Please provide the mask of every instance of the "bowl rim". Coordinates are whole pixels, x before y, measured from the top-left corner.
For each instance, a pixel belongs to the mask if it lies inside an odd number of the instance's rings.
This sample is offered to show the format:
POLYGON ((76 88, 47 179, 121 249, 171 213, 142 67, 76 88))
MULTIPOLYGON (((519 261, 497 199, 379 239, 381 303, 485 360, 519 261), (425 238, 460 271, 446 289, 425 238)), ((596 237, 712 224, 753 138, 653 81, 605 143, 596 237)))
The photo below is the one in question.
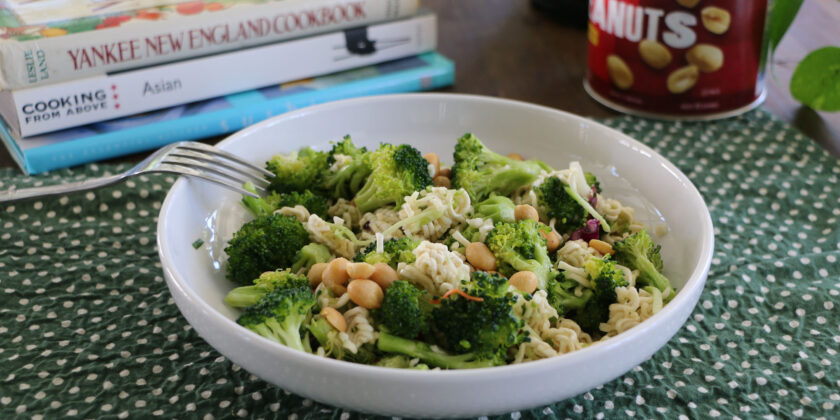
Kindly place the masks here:
MULTIPOLYGON (((190 184, 181 176, 169 190, 161 207, 157 231, 158 253, 170 287, 176 287, 183 296, 197 306, 204 316, 212 317, 215 323, 226 328, 234 328, 251 335, 255 345, 294 359, 304 365, 318 364, 331 369, 341 369, 343 373, 375 375, 381 379, 434 381, 443 380, 469 380, 490 379, 500 373, 523 375, 551 369, 555 365, 574 364, 602 349, 623 345, 640 335, 663 324, 676 312, 704 287, 714 252, 714 231, 711 216, 705 201, 697 188, 684 173, 666 158, 651 148, 626 134, 593 120, 561 110, 522 101, 480 95, 443 93, 411 93, 369 96, 336 101, 291 111, 265 120, 233 133, 216 144, 219 148, 226 149, 243 137, 248 137, 252 133, 287 121, 338 108, 362 106, 367 103, 418 101, 441 102, 487 103, 504 106, 515 106, 574 120, 596 129, 606 130, 619 141, 627 141, 633 148, 657 160, 697 197, 703 205, 704 217, 699 221, 703 234, 701 238, 700 257, 686 283, 672 300, 657 313, 630 329, 607 340, 594 342, 585 348, 558 356, 524 363, 473 369, 455 370, 432 370, 426 371, 393 368, 342 361, 292 349, 244 328, 209 305, 170 268, 175 266, 169 257, 168 246, 161 239, 170 228, 167 215, 171 211, 176 195, 190 184)), ((684 319, 674 333, 682 328, 684 319)))

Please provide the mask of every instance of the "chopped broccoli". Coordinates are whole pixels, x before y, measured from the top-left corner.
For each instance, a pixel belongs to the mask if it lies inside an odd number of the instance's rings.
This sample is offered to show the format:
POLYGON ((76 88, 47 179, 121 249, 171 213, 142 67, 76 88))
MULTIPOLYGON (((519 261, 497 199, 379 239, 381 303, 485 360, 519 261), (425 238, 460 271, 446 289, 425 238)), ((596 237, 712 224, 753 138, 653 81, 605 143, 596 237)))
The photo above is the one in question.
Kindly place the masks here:
POLYGON ((533 182, 544 171, 552 170, 545 163, 533 160, 525 161, 515 160, 491 151, 473 134, 468 133, 458 139, 454 152, 454 164, 452 168, 452 184, 454 188, 463 188, 468 192, 473 200, 477 202, 483 200, 492 193, 505 196, 509 195, 517 189, 533 182))
POLYGON ((371 344, 365 344, 359 347, 355 353, 344 347, 342 341, 339 337, 339 332, 333 328, 326 319, 319 315, 315 315, 310 322, 308 328, 309 331, 321 347, 323 347, 327 355, 337 359, 358 363, 369 364, 376 360, 375 347, 371 344))
POLYGON ((359 262, 366 262, 370 264, 375 264, 380 262, 385 263, 396 269, 398 268, 398 263, 403 262, 407 264, 413 263, 416 259, 413 250, 422 242, 418 239, 403 237, 401 238, 392 238, 388 239, 383 242, 383 253, 376 252, 376 242, 372 243, 362 250, 355 256, 354 261, 359 262))
POLYGON ((380 207, 394 204, 399 206, 404 202, 404 197, 432 185, 432 179, 428 169, 428 162, 416 148, 405 144, 397 146, 389 144, 382 144, 376 151, 369 153, 368 158, 372 171, 364 185, 355 196, 354 201, 360 212, 365 213, 380 207))
POLYGON ((514 213, 515 205, 512 200, 504 196, 498 195, 493 195, 488 198, 474 205, 475 215, 478 217, 492 219, 494 223, 504 222, 511 223, 515 221, 514 213))
POLYGON ((556 272, 553 279, 549 281, 547 288, 547 295, 549 304, 557 310, 558 314, 562 315, 582 309, 594 295, 592 289, 580 288, 581 296, 576 295, 575 291, 579 285, 576 281, 566 278, 564 272, 556 272))
POLYGON ((497 360, 484 358, 473 353, 458 354, 454 355, 434 350, 429 344, 419 341, 407 339, 383 332, 381 332, 377 341, 377 349, 386 353, 393 353, 407 356, 413 358, 418 358, 431 365, 449 369, 465 369, 489 367, 495 366, 499 364, 497 360))
POLYGON ((543 214, 549 219, 555 219, 555 229, 562 234, 568 233, 584 226, 590 213, 572 196, 572 190, 557 177, 553 176, 547 178, 535 190, 538 202, 538 206, 543 214))
POLYGON ((199 248, 204 244, 204 240, 200 238, 196 240, 191 244, 194 249, 198 249, 199 248))
POLYGON ((618 263, 640 271, 636 282, 640 286, 653 286, 662 292, 663 298, 667 301, 673 297, 674 291, 669 280, 662 273, 663 265, 660 250, 660 246, 655 244, 647 232, 643 230, 629 236, 623 240, 615 243, 612 248, 616 251, 615 258, 618 263))
POLYGON ((551 276, 551 262, 547 250, 546 241, 540 232, 547 232, 549 228, 533 220, 528 219, 510 223, 498 223, 488 235, 486 241, 487 246, 496 258, 499 268, 499 272, 506 276, 510 276, 519 271, 530 271, 537 275, 539 289, 544 290, 551 276))
MULTIPOLYGON (((312 214, 316 214, 320 217, 325 218, 329 207, 326 198, 320 195, 313 193, 309 190, 305 190, 302 192, 294 191, 287 193, 272 193, 263 198, 256 198, 249 196, 243 196, 242 202, 248 210, 257 217, 267 215, 272 213, 276 210, 286 207, 294 207, 298 205, 302 205, 312 214)), ((256 192, 252 183, 243 186, 249 191, 256 192)))
POLYGON ((266 164, 266 168, 277 176, 270 179, 269 191, 281 193, 296 191, 301 192, 321 185, 323 175, 328 169, 328 153, 316 151, 308 147, 304 147, 297 152, 293 152, 287 155, 278 154, 272 157, 266 164))
POLYGON ((256 304, 264 295, 278 287, 301 287, 310 285, 307 277, 300 275, 294 274, 288 270, 282 271, 270 271, 262 273, 254 282, 252 285, 238 287, 230 291, 224 299, 225 303, 232 307, 239 308, 247 307, 256 304))
POLYGON ((617 301, 615 288, 628 285, 622 271, 616 268, 616 263, 606 256, 604 259, 592 258, 585 261, 583 269, 593 288, 583 290, 581 296, 576 296, 574 292, 577 285, 573 280, 564 280, 561 274, 549 290, 549 302, 557 309, 559 314, 569 317, 578 323, 583 330, 593 334, 600 333, 600 324, 609 320, 609 306, 617 301))
POLYGON ((228 278, 236 283, 245 285, 250 283, 264 272, 290 267, 294 263, 297 252, 304 246, 309 243, 309 235, 303 226, 295 217, 277 214, 272 214, 265 216, 259 217, 245 224, 234 235, 224 250, 228 256, 226 273, 228 278))
POLYGON ((624 277, 623 272, 616 268, 616 263, 607 256, 604 258, 590 258, 585 262, 583 267, 592 283, 596 299, 612 303, 616 302, 616 295, 615 288, 625 286, 629 284, 624 277))
POLYGON ((407 369, 422 370, 429 370, 429 366, 425 364, 419 363, 413 366, 411 364, 411 360, 408 356, 402 355, 395 355, 391 356, 385 357, 376 362, 376 366, 395 368, 407 369))
POLYGON ((507 278, 497 273, 490 273, 483 271, 473 271, 471 274, 471 279, 468 283, 468 288, 480 294, 495 297, 503 297, 508 291, 509 287, 509 283, 507 278))
POLYGON ((594 192, 599 194, 602 192, 601 188, 600 183, 596 177, 595 175, 590 172, 584 172, 585 179, 586 183, 594 189, 594 192))
POLYGON ((330 250, 324 245, 317 243, 310 243, 299 250, 295 257, 295 261, 291 268, 291 272, 297 272, 304 268, 307 273, 312 266, 313 265, 319 263, 325 263, 330 261, 332 257, 330 250))
POLYGON ((303 343, 301 333, 301 327, 306 324, 311 314, 311 310, 316 304, 316 300, 308 282, 304 285, 298 285, 294 282, 282 287, 277 287, 267 293, 255 304, 245 308, 237 322, 247 328, 267 338, 301 351, 306 351, 306 347, 303 343))
POLYGON ((422 332, 426 325, 431 306, 428 302, 429 298, 426 292, 403 280, 397 280, 386 288, 381 308, 374 312, 374 318, 380 323, 382 328, 390 333, 405 338, 414 339, 422 332))
POLYGON ((336 157, 340 155, 344 158, 350 160, 335 171, 330 170, 324 174, 323 183, 323 187, 334 199, 343 198, 348 199, 353 197, 363 186, 372 169, 368 158, 369 155, 365 147, 357 147, 352 141, 349 136, 345 136, 342 141, 335 144, 328 155, 328 165, 331 167, 336 161, 336 157))
POLYGON ((432 311, 432 327, 441 344, 448 350, 458 353, 472 353, 482 359, 489 360, 496 364, 504 364, 507 356, 507 350, 527 340, 527 334, 523 328, 524 322, 516 316, 513 308, 516 298, 510 292, 497 297, 488 292, 497 293, 495 284, 490 287, 471 287, 465 292, 477 300, 470 299, 457 295, 442 300, 439 306, 432 311))

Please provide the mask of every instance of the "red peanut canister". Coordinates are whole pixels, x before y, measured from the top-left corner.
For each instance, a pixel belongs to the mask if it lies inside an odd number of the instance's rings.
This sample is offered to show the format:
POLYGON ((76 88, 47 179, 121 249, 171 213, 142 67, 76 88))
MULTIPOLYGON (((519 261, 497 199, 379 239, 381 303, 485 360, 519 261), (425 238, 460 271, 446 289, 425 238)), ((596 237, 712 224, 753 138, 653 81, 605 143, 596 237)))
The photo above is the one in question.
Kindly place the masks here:
POLYGON ((618 111, 657 118, 690 120, 724 118, 745 112, 759 105, 765 98, 762 48, 769 0, 590 0, 588 34, 589 45, 587 77, 584 84, 588 93, 601 103, 618 111))

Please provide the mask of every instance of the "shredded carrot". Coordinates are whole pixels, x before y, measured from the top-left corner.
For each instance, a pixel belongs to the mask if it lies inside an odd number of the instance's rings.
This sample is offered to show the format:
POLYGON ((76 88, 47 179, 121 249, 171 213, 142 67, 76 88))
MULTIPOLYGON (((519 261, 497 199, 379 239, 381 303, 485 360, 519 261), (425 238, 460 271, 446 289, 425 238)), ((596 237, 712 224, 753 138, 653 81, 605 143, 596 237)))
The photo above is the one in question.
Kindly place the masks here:
POLYGON ((440 304, 442 300, 447 298, 453 294, 457 293, 464 298, 470 300, 478 302, 483 302, 484 298, 469 295, 465 292, 459 289, 452 289, 447 292, 439 299, 435 299, 430 301, 430 303, 435 304, 440 304))

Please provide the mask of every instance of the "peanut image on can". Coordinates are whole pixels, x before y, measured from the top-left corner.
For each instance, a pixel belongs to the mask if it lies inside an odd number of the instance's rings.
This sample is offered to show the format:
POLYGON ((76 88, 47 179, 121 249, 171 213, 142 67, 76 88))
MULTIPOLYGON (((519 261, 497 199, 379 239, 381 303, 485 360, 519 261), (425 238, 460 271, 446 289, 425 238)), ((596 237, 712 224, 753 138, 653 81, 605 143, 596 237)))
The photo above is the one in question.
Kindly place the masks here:
POLYGON ((587 71, 584 88, 595 100, 618 111, 656 118, 690 120, 723 118, 739 114, 758 106, 765 99, 763 49, 769 0, 589 0, 588 48, 587 71))

